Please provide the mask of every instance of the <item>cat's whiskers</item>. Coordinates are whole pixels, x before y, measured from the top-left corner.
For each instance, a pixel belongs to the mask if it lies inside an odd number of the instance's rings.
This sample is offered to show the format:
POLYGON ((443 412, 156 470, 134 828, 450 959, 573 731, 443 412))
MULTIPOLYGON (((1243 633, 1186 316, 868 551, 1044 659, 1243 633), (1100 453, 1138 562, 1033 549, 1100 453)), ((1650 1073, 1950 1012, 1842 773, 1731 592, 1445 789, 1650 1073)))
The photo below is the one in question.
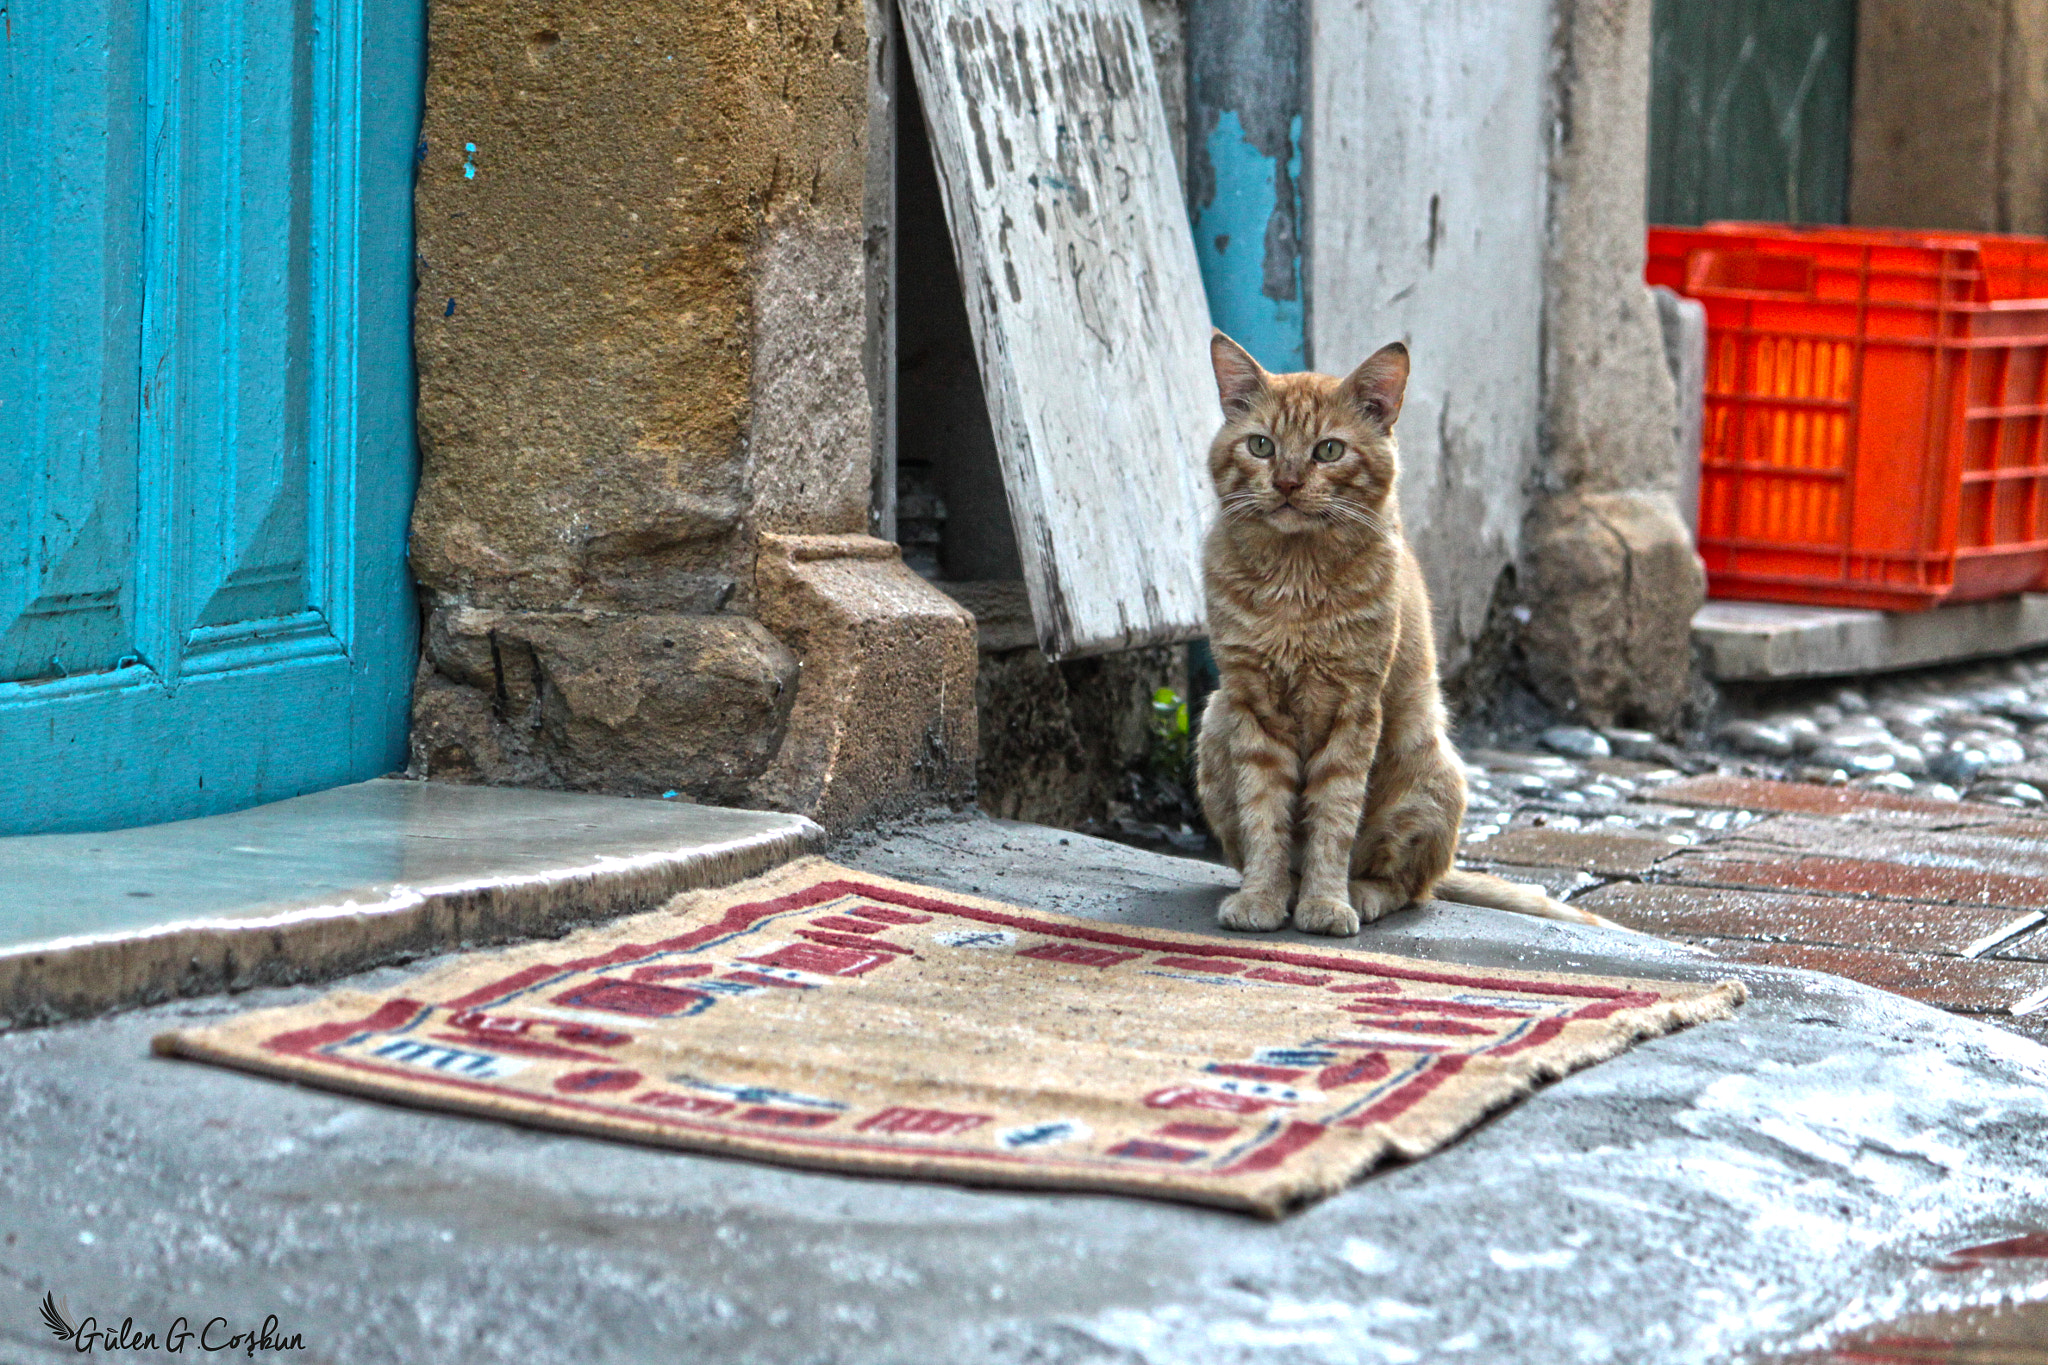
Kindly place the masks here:
POLYGON ((1325 516, 1332 520, 1363 526, 1377 535, 1384 536, 1388 534, 1387 526, 1382 518, 1376 513, 1341 499, 1333 499, 1322 509, 1325 516))
POLYGON ((1244 489, 1223 496, 1220 500, 1223 514, 1226 519, 1241 520, 1261 513, 1262 497, 1254 490, 1244 489))

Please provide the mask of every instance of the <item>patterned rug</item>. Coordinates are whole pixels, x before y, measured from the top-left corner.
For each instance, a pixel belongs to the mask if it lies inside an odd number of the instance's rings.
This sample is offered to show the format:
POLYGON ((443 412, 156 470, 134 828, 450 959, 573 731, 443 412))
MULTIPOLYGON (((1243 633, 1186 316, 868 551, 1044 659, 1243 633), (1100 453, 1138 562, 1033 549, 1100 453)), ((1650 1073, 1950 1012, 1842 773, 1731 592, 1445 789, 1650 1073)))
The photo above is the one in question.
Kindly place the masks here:
POLYGON ((662 909, 547 942, 466 955, 385 993, 347 993, 158 1036, 155 1050, 403 1103, 647 1143, 841 1171, 1183 1199, 1273 1216, 1339 1189, 1386 1158, 1420 1158, 1543 1081, 1616 1054, 1637 1040, 1730 1014, 1745 996, 1739 982, 1698 985, 1472 968, 1252 937, 1192 935, 1070 918, 855 872, 813 857, 732 888, 686 894, 662 909))

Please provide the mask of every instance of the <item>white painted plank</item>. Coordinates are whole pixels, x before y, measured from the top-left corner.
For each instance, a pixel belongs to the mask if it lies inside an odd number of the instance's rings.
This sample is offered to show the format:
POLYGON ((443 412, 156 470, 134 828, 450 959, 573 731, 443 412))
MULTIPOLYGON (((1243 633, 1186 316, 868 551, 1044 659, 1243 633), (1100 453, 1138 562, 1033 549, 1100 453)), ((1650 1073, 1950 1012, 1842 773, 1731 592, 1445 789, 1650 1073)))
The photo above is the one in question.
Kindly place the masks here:
POLYGON ((1219 415, 1207 359, 1208 315, 1151 58, 1136 0, 902 0, 908 44, 923 100, 1041 647, 1062 657, 1190 638, 1204 630, 1198 547, 1213 501, 1203 463, 1219 415))

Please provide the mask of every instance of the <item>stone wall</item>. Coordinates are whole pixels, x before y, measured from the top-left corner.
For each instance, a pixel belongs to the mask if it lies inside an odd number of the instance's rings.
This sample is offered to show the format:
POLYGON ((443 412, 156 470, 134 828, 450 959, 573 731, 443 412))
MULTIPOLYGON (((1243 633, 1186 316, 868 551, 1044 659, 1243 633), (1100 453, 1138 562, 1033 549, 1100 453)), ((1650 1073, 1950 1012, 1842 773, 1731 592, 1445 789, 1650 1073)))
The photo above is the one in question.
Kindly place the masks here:
POLYGON ((417 200, 419 419, 423 466, 410 550, 428 616, 415 708, 414 770, 431 778, 565 787, 806 809, 843 824, 879 808, 968 791, 974 754, 972 618, 904 570, 891 545, 867 537, 871 461, 868 268, 863 249, 870 118, 868 18, 855 0, 631 0, 570 15, 528 0, 434 0, 417 200))
MULTIPOLYGON (((438 779, 552 786, 801 809, 839 826, 917 803, 968 796, 978 756, 991 810, 1062 822, 1095 814, 1144 743, 1145 696, 1181 668, 1175 655, 1056 667, 1004 648, 977 657, 974 617, 902 565, 874 479, 889 442, 892 280, 886 41, 884 0, 633 0, 571 19, 527 0, 435 0, 417 205, 421 484, 410 549, 427 616, 414 729, 414 771, 438 779), (977 685, 989 737, 977 743, 977 685)), ((1347 7, 1313 0, 1308 341, 1314 362, 1340 370, 1394 335, 1417 348, 1417 382, 1404 421, 1404 506, 1433 578, 1450 669, 1520 626, 1529 672, 1553 705, 1591 720, 1669 721, 1681 696, 1698 571, 1672 502, 1672 393, 1640 268, 1648 0, 1521 0, 1506 6, 1347 7)), ((1179 0, 1150 0, 1153 48, 1177 63, 1185 26, 1179 0)))
POLYGON ((2048 233, 2048 9, 2034 0, 1954 0, 1935 6, 1919 0, 1860 0, 1851 135, 1850 221, 1860 225, 2048 233))

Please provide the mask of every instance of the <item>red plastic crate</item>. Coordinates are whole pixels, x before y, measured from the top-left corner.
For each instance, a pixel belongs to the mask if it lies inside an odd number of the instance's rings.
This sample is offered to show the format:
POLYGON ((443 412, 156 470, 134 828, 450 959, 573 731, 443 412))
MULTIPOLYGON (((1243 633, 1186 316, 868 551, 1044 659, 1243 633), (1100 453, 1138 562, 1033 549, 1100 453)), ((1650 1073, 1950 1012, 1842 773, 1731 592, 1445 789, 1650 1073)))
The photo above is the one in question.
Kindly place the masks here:
POLYGON ((1697 229, 1651 228, 1647 279, 1703 302, 1709 318, 1698 542, 1714 597, 1913 610, 2048 586, 2048 239, 2005 235, 1719 223, 1697 229))

